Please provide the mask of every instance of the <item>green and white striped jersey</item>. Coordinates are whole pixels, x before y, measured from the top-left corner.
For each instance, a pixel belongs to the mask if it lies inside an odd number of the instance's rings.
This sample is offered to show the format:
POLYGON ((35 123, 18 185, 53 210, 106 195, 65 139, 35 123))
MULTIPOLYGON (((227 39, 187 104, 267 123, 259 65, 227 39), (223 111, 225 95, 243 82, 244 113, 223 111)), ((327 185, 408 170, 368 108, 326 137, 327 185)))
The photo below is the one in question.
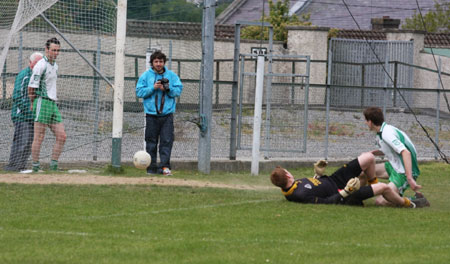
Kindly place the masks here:
POLYGON ((377 133, 376 139, 376 143, 379 148, 384 154, 396 172, 399 173, 404 174, 405 170, 401 153, 405 148, 411 153, 412 167, 412 176, 418 176, 420 173, 418 166, 417 157, 417 153, 416 149, 414 145, 408 136, 404 132, 393 126, 389 125, 384 122, 381 127, 380 132, 377 133))
POLYGON ((51 64, 45 55, 41 60, 40 59, 34 67, 32 75, 29 83, 29 87, 36 88, 36 96, 46 98, 56 101, 57 99, 57 88, 56 83, 57 79, 58 65, 55 63, 51 64))

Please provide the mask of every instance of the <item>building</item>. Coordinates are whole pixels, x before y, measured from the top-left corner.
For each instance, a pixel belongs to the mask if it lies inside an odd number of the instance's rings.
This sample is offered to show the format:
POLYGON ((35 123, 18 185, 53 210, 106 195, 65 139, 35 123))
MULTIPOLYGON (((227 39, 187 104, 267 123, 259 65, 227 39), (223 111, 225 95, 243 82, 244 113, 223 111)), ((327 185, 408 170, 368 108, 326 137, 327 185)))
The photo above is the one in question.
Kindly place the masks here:
MULTIPOLYGON (((405 18, 411 17, 418 9, 416 1, 402 0, 346 0, 347 8, 343 1, 329 0, 290 0, 290 14, 295 14, 299 16, 310 13, 310 21, 314 26, 344 29, 358 29, 358 28, 366 30, 371 29, 371 19, 386 16, 393 18, 400 19, 401 23, 404 23, 405 18), (350 15, 349 9, 353 17, 350 15)), ((251 21, 260 20, 263 8, 263 3, 259 0, 236 0, 217 17, 216 24, 233 24, 237 21, 242 20, 251 21)), ((434 8, 434 0, 422 0, 418 3, 423 14, 434 8)), ((265 0, 265 13, 268 14, 268 0, 265 0)))

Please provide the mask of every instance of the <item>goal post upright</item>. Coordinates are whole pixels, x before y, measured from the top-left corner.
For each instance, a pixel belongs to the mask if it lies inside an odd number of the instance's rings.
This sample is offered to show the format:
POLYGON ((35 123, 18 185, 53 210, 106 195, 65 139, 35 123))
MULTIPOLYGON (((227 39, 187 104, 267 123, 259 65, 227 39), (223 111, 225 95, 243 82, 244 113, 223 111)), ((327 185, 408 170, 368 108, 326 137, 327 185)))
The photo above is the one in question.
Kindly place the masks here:
POLYGON ((118 0, 117 5, 117 18, 115 59, 114 90, 114 100, 112 136, 112 149, 111 164, 114 169, 120 169, 121 165, 121 148, 122 140, 123 118, 123 101, 124 79, 125 44, 126 36, 126 22, 127 0, 118 0))

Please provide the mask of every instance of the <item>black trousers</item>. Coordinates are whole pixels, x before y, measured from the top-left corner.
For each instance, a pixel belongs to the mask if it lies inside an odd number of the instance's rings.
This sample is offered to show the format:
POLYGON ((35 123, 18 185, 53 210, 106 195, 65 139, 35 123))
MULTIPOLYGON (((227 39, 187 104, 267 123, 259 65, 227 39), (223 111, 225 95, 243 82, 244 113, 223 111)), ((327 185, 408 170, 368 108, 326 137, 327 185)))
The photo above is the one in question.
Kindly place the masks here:
POLYGON ((27 164, 27 161, 31 153, 31 148, 33 140, 34 134, 34 122, 30 121, 31 122, 15 122, 14 124, 15 128, 13 141, 10 154, 9 163, 5 168, 7 170, 19 171, 25 169, 27 164))
POLYGON ((155 172, 159 169, 166 167, 171 168, 170 164, 170 160, 171 154, 174 138, 174 133, 173 114, 169 114, 164 116, 159 116, 146 114, 146 126, 145 133, 146 151, 151 155, 151 163, 147 170, 149 172, 155 172), (158 148, 159 146, 159 154, 160 162, 159 167, 157 163, 157 158, 158 148))

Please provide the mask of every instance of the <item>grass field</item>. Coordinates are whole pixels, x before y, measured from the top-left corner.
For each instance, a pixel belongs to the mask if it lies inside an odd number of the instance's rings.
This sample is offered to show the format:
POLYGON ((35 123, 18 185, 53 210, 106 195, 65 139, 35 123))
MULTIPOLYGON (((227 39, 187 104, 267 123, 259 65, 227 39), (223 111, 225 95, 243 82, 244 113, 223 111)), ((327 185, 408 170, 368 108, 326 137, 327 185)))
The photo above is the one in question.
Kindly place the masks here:
MULTIPOLYGON (((421 165, 422 174, 418 181, 424 186, 423 191, 431 203, 431 207, 418 209, 382 208, 374 206, 373 200, 369 200, 365 208, 330 205, 303 205, 285 201, 278 189, 270 188, 241 189, 140 185, 46 185, 0 184, 0 263, 450 263, 450 166, 442 163, 430 163, 421 165)), ((270 186, 267 174, 256 177, 246 173, 236 174, 215 172, 210 175, 178 171, 173 177, 184 179, 257 186, 270 186)), ((127 168, 128 177, 145 177, 145 173, 127 168)), ((312 168, 292 170, 294 175, 311 174, 312 168)), ((334 170, 328 167, 327 172, 334 170)))

